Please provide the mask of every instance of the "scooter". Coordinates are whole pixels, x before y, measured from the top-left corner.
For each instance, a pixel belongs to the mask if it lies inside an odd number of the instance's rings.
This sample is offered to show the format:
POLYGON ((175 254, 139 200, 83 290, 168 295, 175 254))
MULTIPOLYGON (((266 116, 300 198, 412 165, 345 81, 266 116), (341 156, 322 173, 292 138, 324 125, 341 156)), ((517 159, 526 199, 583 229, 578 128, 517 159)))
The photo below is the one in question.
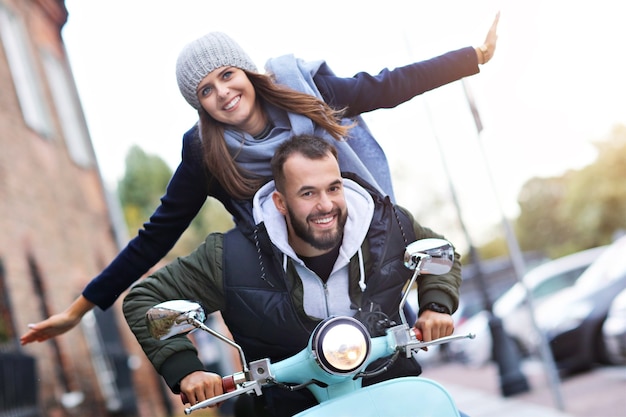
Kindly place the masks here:
POLYGON ((443 386, 436 382, 422 377, 400 377, 362 387, 363 378, 383 372, 401 355, 409 357, 425 348, 467 338, 474 339, 474 334, 448 336, 428 342, 420 341, 407 321, 403 310, 410 289, 421 274, 441 275, 450 271, 454 260, 454 249, 448 241, 441 239, 422 239, 408 245, 404 255, 404 266, 414 271, 400 302, 399 313, 402 323, 388 322, 385 336, 371 337, 366 327, 353 317, 337 316, 325 319, 315 328, 306 347, 295 355, 275 363, 266 358, 247 363, 243 349, 233 341, 205 325, 206 314, 198 303, 184 300, 172 300, 158 304, 148 311, 146 317, 151 336, 161 340, 198 329, 205 331, 237 349, 241 363, 242 371, 223 377, 224 394, 200 402, 183 410, 187 415, 196 410, 219 404, 231 398, 245 394, 263 396, 263 387, 274 385, 290 390, 309 389, 320 404, 299 413, 294 417, 358 416, 365 417, 418 415, 443 417, 460 415, 453 399, 443 386), (367 365, 380 358, 388 358, 386 366, 379 367, 374 371, 366 372, 367 365))

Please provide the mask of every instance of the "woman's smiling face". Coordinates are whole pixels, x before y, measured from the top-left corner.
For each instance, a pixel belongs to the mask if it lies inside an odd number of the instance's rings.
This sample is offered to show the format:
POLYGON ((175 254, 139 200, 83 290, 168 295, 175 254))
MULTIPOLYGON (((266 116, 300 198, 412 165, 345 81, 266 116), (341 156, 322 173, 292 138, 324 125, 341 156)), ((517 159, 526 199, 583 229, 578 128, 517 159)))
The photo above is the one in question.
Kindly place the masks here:
POLYGON ((256 94, 254 87, 243 70, 235 67, 220 67, 208 74, 199 84, 197 90, 197 96, 204 110, 215 120, 253 135, 263 130, 265 126, 265 120, 260 107, 257 103, 256 94))

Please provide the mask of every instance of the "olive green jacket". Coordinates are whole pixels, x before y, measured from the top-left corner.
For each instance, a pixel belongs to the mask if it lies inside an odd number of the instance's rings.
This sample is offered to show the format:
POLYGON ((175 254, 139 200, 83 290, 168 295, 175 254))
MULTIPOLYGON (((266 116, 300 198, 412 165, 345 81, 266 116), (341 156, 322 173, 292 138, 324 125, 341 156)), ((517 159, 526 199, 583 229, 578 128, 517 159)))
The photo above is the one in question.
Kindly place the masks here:
MULTIPOLYGON (((188 256, 178 258, 149 277, 137 282, 126 297, 123 304, 125 318, 145 353, 156 369, 165 379, 174 392, 177 392, 180 379, 191 372, 204 369, 193 343, 186 337, 182 336, 163 341, 153 339, 148 332, 145 319, 147 310, 160 302, 176 299, 185 299, 199 302, 205 309, 207 314, 224 309, 225 299, 223 289, 223 233, 212 233, 206 239, 204 243, 188 256)), ((460 256, 455 253, 455 263, 451 273, 439 276, 427 275, 421 276, 418 288, 420 306, 433 302, 446 306, 452 313, 457 309, 461 279, 460 256)), ((297 310, 303 312, 303 288, 294 272, 294 268, 288 268, 287 278, 295 283, 292 298, 297 310)), ((407 213, 413 221, 416 239, 433 238, 444 238, 429 229, 421 226, 407 213)), ((359 268, 357 255, 350 260, 348 273, 351 287, 358 286, 359 268)), ((362 253, 367 265, 369 250, 369 243, 366 239, 362 245, 362 253)), ((351 297, 359 294, 351 292, 351 297)), ((355 305, 361 304, 355 299, 355 305)))

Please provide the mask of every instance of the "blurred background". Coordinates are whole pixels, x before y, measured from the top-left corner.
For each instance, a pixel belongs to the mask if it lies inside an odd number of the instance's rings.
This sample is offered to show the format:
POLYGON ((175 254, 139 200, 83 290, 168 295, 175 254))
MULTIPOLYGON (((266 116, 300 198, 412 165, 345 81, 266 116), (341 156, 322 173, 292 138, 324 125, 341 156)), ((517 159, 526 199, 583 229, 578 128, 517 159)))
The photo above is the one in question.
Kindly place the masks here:
MULTIPOLYGON (((522 372, 524 362, 536 360, 565 378, 605 366, 622 366, 626 357, 624 289, 624 245, 619 239, 626 226, 626 63, 620 55, 626 35, 621 4, 611 1, 446 1, 432 2, 320 1, 306 10, 296 10, 288 0, 217 2, 31 0, 0 0, 0 230, 0 374, 9 378, 0 382, 0 410, 25 415, 170 415, 181 408, 145 360, 119 312, 121 302, 105 312, 96 310, 76 329, 52 341, 20 348, 18 340, 27 326, 65 308, 141 226, 156 206, 179 159, 183 133, 195 123, 198 114, 180 97, 174 75, 176 57, 183 45, 209 31, 220 30, 235 38, 261 69, 268 58, 291 53, 306 60, 325 60, 337 75, 348 77, 360 71, 378 72, 482 42, 498 10, 501 14, 495 57, 474 76, 427 93, 395 108, 363 115, 390 160, 397 202, 411 210, 421 223, 445 234, 464 256, 462 297, 456 328, 479 333, 477 340, 431 352, 424 362, 453 363, 476 369, 490 365, 522 372), (501 322, 514 353, 504 361, 493 356, 504 348, 491 338, 494 317, 501 322), (469 92, 483 128, 479 130, 470 109, 469 92), (512 323, 521 324, 526 338, 517 337, 512 323), (570 349, 575 339, 582 349, 570 349)), ((233 224, 219 203, 210 200, 166 260, 189 253, 211 231, 227 230, 233 224)))

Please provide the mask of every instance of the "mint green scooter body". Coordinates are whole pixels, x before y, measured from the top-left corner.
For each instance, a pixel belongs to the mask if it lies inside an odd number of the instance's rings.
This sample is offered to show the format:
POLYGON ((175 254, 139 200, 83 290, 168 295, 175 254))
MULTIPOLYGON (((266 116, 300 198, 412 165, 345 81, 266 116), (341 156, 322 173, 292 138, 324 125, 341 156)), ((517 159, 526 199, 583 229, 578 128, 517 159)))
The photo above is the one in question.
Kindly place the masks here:
POLYGON ((460 417, 459 412, 454 401, 447 391, 437 382, 421 377, 404 377, 390 380, 356 390, 349 394, 329 400, 295 415, 294 417, 384 417, 460 417))
MULTIPOLYGON (((418 376, 395 378, 362 388, 362 379, 349 376, 331 375, 320 368, 309 343, 308 347, 297 354, 280 362, 271 365, 272 371, 277 380, 303 383, 312 379, 324 382, 326 386, 312 384, 307 387, 321 403, 300 413, 293 417, 338 417, 343 416, 356 417, 406 417, 410 416, 423 417, 459 417, 459 412, 454 401, 446 389, 435 381, 418 376)), ((371 339, 371 354, 363 368, 370 364, 373 360, 391 355, 395 348, 394 340, 391 334, 371 339)))

